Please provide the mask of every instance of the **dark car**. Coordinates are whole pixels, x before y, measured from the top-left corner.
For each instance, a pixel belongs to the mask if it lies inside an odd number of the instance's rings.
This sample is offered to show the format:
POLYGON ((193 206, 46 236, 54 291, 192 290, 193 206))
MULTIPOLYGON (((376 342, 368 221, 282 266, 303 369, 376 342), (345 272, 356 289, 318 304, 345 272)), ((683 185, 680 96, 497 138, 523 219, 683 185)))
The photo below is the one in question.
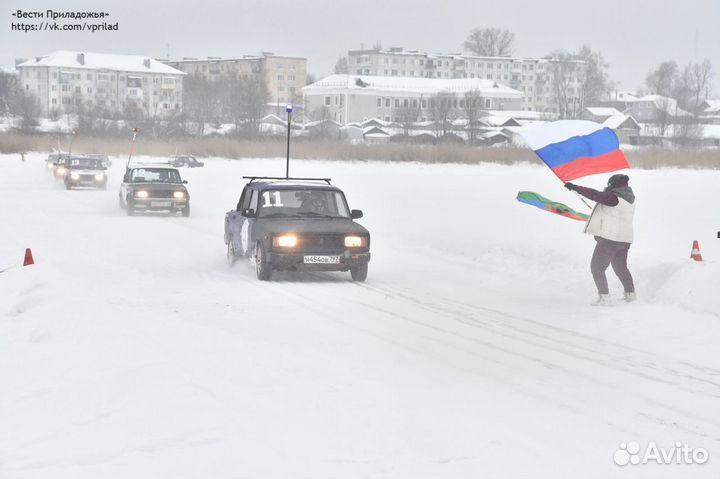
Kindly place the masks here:
POLYGON ((66 159, 63 167, 67 170, 64 176, 64 182, 67 190, 77 187, 85 187, 107 189, 107 176, 102 161, 98 159, 85 157, 70 157, 66 159))
POLYGON ((179 167, 187 166, 192 168, 197 167, 204 167, 204 162, 197 160, 194 156, 186 155, 179 155, 171 157, 170 163, 172 166, 179 167))
POLYGON ((53 172, 59 159, 63 157, 69 156, 63 153, 51 153, 46 160, 46 163, 47 171, 53 172))
POLYGON ((187 181, 182 180, 178 170, 167 165, 133 165, 126 170, 119 194, 120 207, 126 209, 128 216, 140 211, 171 212, 181 212, 183 216, 190 216, 190 198, 186 187, 187 181))
POLYGON ((60 154, 54 161, 52 170, 53 172, 54 178, 60 180, 60 179, 64 180, 65 176, 69 170, 67 165, 71 157, 65 154, 60 154))
POLYGON ((353 220, 362 217, 362 211, 349 209, 345 196, 342 190, 330 184, 330 180, 259 178, 253 177, 245 186, 236 208, 225 214, 225 238, 228 260, 231 265, 239 257, 254 257, 257 277, 261 280, 270 280, 273 270, 306 271, 350 271, 353 281, 364 281, 367 276, 370 257, 370 235, 367 229, 353 220))

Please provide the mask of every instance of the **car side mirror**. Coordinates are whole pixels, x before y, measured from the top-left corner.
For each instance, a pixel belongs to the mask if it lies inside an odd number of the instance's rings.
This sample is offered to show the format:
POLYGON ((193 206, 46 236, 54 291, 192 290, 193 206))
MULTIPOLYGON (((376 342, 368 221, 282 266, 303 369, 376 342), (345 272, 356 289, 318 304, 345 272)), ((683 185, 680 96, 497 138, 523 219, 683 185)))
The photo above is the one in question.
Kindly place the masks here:
POLYGON ((254 217, 255 215, 255 213, 254 209, 250 208, 248 208, 243 210, 242 209, 241 215, 244 217, 254 217))
POLYGON ((187 180, 183 180, 182 183, 183 184, 188 184, 188 181, 187 180))
POLYGON ((363 217, 363 213, 362 210, 354 209, 355 210, 351 210, 351 218, 354 219, 358 219, 363 217))

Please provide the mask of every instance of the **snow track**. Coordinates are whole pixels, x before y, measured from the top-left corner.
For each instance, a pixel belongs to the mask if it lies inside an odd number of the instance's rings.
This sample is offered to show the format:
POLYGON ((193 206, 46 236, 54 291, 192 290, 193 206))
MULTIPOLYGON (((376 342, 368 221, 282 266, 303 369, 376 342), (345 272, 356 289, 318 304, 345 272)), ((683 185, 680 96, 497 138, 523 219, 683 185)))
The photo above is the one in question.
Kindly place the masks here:
POLYGON ((272 174, 283 162, 209 160, 206 168, 186 171, 193 216, 127 215, 117 207, 117 187, 124 163, 116 160, 107 191, 66 191, 43 172, 40 155, 30 155, 27 163, 0 155, 0 224, 3 228, 0 261, 11 265, 29 245, 38 263, 31 268, 15 268, 0 274, 0 477, 227 477, 233 476, 389 477, 528 476, 567 477, 715 477, 720 470, 720 360, 717 353, 719 299, 716 294, 720 249, 704 225, 720 222, 719 214, 690 208, 690 202, 709 201, 713 191, 697 188, 698 183, 718 184, 718 172, 685 172, 688 191, 666 207, 661 201, 666 187, 679 185, 670 172, 633 172, 632 181, 639 193, 638 242, 629 255, 642 300, 612 308, 590 308, 593 292, 588 266, 593 241, 580 233, 578 223, 519 206, 512 198, 528 184, 561 198, 562 190, 542 168, 323 162, 295 162, 295 170, 305 176, 329 175, 345 190, 352 208, 362 208, 374 241, 368 283, 353 283, 347 273, 277 273, 271 282, 258 282, 249 259, 227 266, 222 236, 224 212, 237 202, 244 174, 272 174), (705 465, 618 466, 611 460, 619 445, 632 440, 671 448, 678 441, 709 450, 710 461, 705 465), (691 239, 700 239, 707 262, 693 265, 685 259, 691 239), (433 202, 436 197, 452 198, 450 206, 433 202))

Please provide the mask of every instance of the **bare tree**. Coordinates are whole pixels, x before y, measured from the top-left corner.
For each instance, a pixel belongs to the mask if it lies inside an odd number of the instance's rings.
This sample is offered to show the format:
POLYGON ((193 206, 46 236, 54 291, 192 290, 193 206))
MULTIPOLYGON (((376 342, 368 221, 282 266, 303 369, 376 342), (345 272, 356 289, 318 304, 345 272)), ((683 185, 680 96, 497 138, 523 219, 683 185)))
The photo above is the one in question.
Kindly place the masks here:
POLYGON ((610 85, 607 71, 608 65, 604 60, 600 52, 592 51, 589 45, 583 45, 579 51, 574 55, 575 59, 585 62, 580 67, 578 78, 580 83, 578 92, 579 102, 578 108, 580 112, 587 106, 591 106, 597 103, 608 89, 610 85))
POLYGON ((677 62, 670 60, 662 63, 655 68, 649 71, 645 81, 646 85, 652 93, 668 97, 674 97, 678 91, 679 77, 679 72, 677 62))
POLYGON ((476 89, 465 92, 463 100, 464 112, 468 122, 467 129, 469 137, 469 145, 474 145, 477 135, 477 122, 483 109, 484 100, 479 90, 476 89))
POLYGON ((550 87, 552 91, 554 101, 557 105, 559 117, 563 119, 576 117, 579 111, 575 96, 571 91, 573 80, 577 72, 576 70, 577 64, 574 60, 574 56, 566 51, 560 50, 552 53, 547 68, 549 75, 550 87))
POLYGON ((420 116, 421 108, 423 97, 418 98, 406 98, 402 100, 399 107, 393 109, 393 115, 395 118, 399 118, 399 122, 402 126, 404 131, 404 135, 407 139, 409 135, 409 131, 420 116))
POLYGON ((707 98, 710 92, 711 81, 714 74, 711 61, 706 59, 701 62, 689 64, 685 69, 683 77, 692 100, 688 106, 692 111, 696 111, 701 103, 701 97, 707 98))
POLYGON ((505 57, 512 55, 515 34, 506 29, 502 30, 498 28, 476 28, 472 30, 463 44, 465 50, 475 55, 482 56, 505 57))
POLYGON ((457 100, 454 94, 446 91, 443 91, 438 93, 429 99, 429 114, 430 118, 435 124, 436 137, 441 138, 446 135, 451 121, 455 118, 456 110, 453 109, 453 101, 457 100))
POLYGON ((348 58, 344 56, 340 56, 337 60, 334 67, 334 73, 337 74, 348 74, 349 72, 349 67, 348 58))
POLYGON ((242 95, 241 93, 242 112, 245 128, 248 134, 256 136, 259 132, 259 128, 260 122, 267 112, 267 106, 270 96, 264 71, 259 71, 245 78, 242 83, 241 87, 242 95))

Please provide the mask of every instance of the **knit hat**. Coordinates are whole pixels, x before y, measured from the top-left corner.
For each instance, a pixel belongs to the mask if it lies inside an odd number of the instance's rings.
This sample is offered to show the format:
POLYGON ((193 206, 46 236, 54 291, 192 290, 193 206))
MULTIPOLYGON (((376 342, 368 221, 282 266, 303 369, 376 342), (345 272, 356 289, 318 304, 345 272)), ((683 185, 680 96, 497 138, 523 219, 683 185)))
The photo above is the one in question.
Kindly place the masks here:
POLYGON ((608 187, 612 189, 613 188, 627 186, 629 181, 629 177, 624 174, 615 174, 610 177, 608 181, 608 187))

